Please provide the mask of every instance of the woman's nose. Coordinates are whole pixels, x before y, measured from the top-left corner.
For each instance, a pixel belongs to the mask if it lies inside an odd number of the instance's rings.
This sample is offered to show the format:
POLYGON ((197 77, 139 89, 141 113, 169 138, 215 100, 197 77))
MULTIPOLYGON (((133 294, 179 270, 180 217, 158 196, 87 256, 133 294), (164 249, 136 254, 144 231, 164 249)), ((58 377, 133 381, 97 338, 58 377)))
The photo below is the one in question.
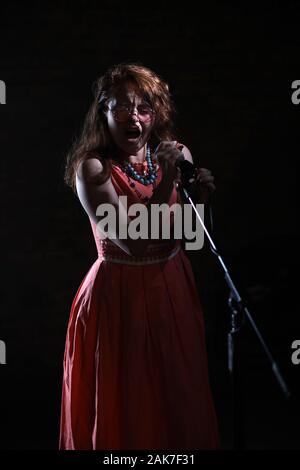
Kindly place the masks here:
POLYGON ((133 121, 134 118, 135 121, 139 119, 138 116, 138 112, 136 108, 135 108, 133 109, 132 109, 130 113, 130 117, 133 121))

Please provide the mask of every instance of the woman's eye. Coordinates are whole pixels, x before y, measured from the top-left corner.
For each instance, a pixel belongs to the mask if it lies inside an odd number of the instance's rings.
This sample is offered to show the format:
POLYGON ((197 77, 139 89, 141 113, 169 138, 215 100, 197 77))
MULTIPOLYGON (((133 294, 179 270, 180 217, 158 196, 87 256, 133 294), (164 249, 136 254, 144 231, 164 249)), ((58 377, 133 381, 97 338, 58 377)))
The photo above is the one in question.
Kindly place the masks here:
POLYGON ((152 110, 151 109, 149 106, 145 105, 138 107, 138 112, 141 113, 148 113, 152 110))

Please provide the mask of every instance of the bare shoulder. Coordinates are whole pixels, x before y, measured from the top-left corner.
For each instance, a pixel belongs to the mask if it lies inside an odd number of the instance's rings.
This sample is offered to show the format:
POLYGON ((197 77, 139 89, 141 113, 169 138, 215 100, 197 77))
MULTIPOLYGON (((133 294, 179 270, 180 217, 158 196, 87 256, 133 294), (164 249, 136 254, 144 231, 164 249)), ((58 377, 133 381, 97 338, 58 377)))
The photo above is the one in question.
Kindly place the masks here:
POLYGON ((188 147, 183 144, 181 145, 183 145, 182 150, 181 150, 186 160, 187 160, 192 163, 193 163, 193 158, 191 153, 188 147))
POLYGON ((82 181, 89 182, 94 183, 92 182, 97 182, 98 177, 100 176, 103 171, 103 166, 99 158, 95 157, 89 157, 89 158, 82 160, 78 166, 76 173, 77 178, 82 181))
POLYGON ((83 207, 89 216, 94 222, 98 222, 97 213, 97 209, 99 205, 104 203, 117 204, 118 202, 118 197, 116 193, 110 177, 106 178, 104 176, 105 168, 102 166, 104 165, 97 156, 92 156, 79 163, 76 173, 76 192, 83 207))

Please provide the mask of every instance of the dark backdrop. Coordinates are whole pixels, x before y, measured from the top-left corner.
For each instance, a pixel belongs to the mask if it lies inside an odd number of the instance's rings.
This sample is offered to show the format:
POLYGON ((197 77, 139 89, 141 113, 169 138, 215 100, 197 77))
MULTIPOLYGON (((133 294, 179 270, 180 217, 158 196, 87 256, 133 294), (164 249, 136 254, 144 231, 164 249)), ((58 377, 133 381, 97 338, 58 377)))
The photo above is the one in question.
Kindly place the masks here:
MULTIPOLYGON (((187 2, 178 5, 108 1, 18 3, 11 1, 1 5, 0 30, 1 55, 0 79, 6 82, 8 104, 0 106, 1 195, 1 304, 0 337, 7 346, 7 365, 0 365, 1 449, 57 449, 64 342, 71 302, 83 277, 97 256, 87 217, 76 198, 63 182, 64 158, 74 136, 79 130, 92 98, 91 85, 109 66, 122 61, 139 61, 152 68, 168 81, 178 110, 177 125, 179 140, 190 148, 197 164, 211 169, 216 177, 217 189, 213 202, 215 237, 234 278, 281 369, 293 394, 288 402, 283 396, 255 336, 247 322, 243 328, 240 354, 244 376, 243 422, 247 449, 294 449, 299 447, 299 367, 291 363, 291 343, 300 337, 296 276, 297 272, 297 214, 296 197, 298 177, 296 170, 300 108, 291 102, 291 83, 299 77, 299 2, 265 2, 256 7, 251 4, 236 6, 234 2, 200 3, 198 9, 187 2)), ((230 384, 226 367, 226 340, 229 322, 227 303, 228 292, 216 260, 207 248, 190 255, 205 312, 211 379, 220 425, 223 448, 232 448, 230 384)))

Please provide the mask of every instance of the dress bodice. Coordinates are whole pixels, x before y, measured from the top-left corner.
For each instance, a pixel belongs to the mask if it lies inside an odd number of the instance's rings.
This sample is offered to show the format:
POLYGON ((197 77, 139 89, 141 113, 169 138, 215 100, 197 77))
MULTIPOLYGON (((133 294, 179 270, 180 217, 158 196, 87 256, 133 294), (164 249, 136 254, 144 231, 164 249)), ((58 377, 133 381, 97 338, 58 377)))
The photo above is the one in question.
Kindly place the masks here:
MULTIPOLYGON (((145 253, 142 257, 134 257, 127 254, 118 246, 114 242, 108 238, 103 239, 100 235, 96 224, 90 218, 90 221, 99 257, 104 260, 113 261, 121 263, 136 264, 150 264, 166 260, 175 255, 180 250, 180 240, 171 239, 155 240, 149 244, 145 253)), ((111 180, 118 196, 127 196, 127 210, 133 204, 139 203, 146 205, 151 196, 156 185, 160 183, 161 179, 161 169, 157 165, 157 178, 154 185, 150 185, 146 186, 139 182, 133 179, 123 172, 121 165, 116 162, 112 161, 112 165, 111 180)), ((169 201, 169 206, 179 201, 177 192, 175 186, 169 201)), ((141 174, 143 168, 147 171, 147 162, 139 164, 135 164, 137 171, 141 174)), ((169 217, 173 218, 172 211, 169 217)))

